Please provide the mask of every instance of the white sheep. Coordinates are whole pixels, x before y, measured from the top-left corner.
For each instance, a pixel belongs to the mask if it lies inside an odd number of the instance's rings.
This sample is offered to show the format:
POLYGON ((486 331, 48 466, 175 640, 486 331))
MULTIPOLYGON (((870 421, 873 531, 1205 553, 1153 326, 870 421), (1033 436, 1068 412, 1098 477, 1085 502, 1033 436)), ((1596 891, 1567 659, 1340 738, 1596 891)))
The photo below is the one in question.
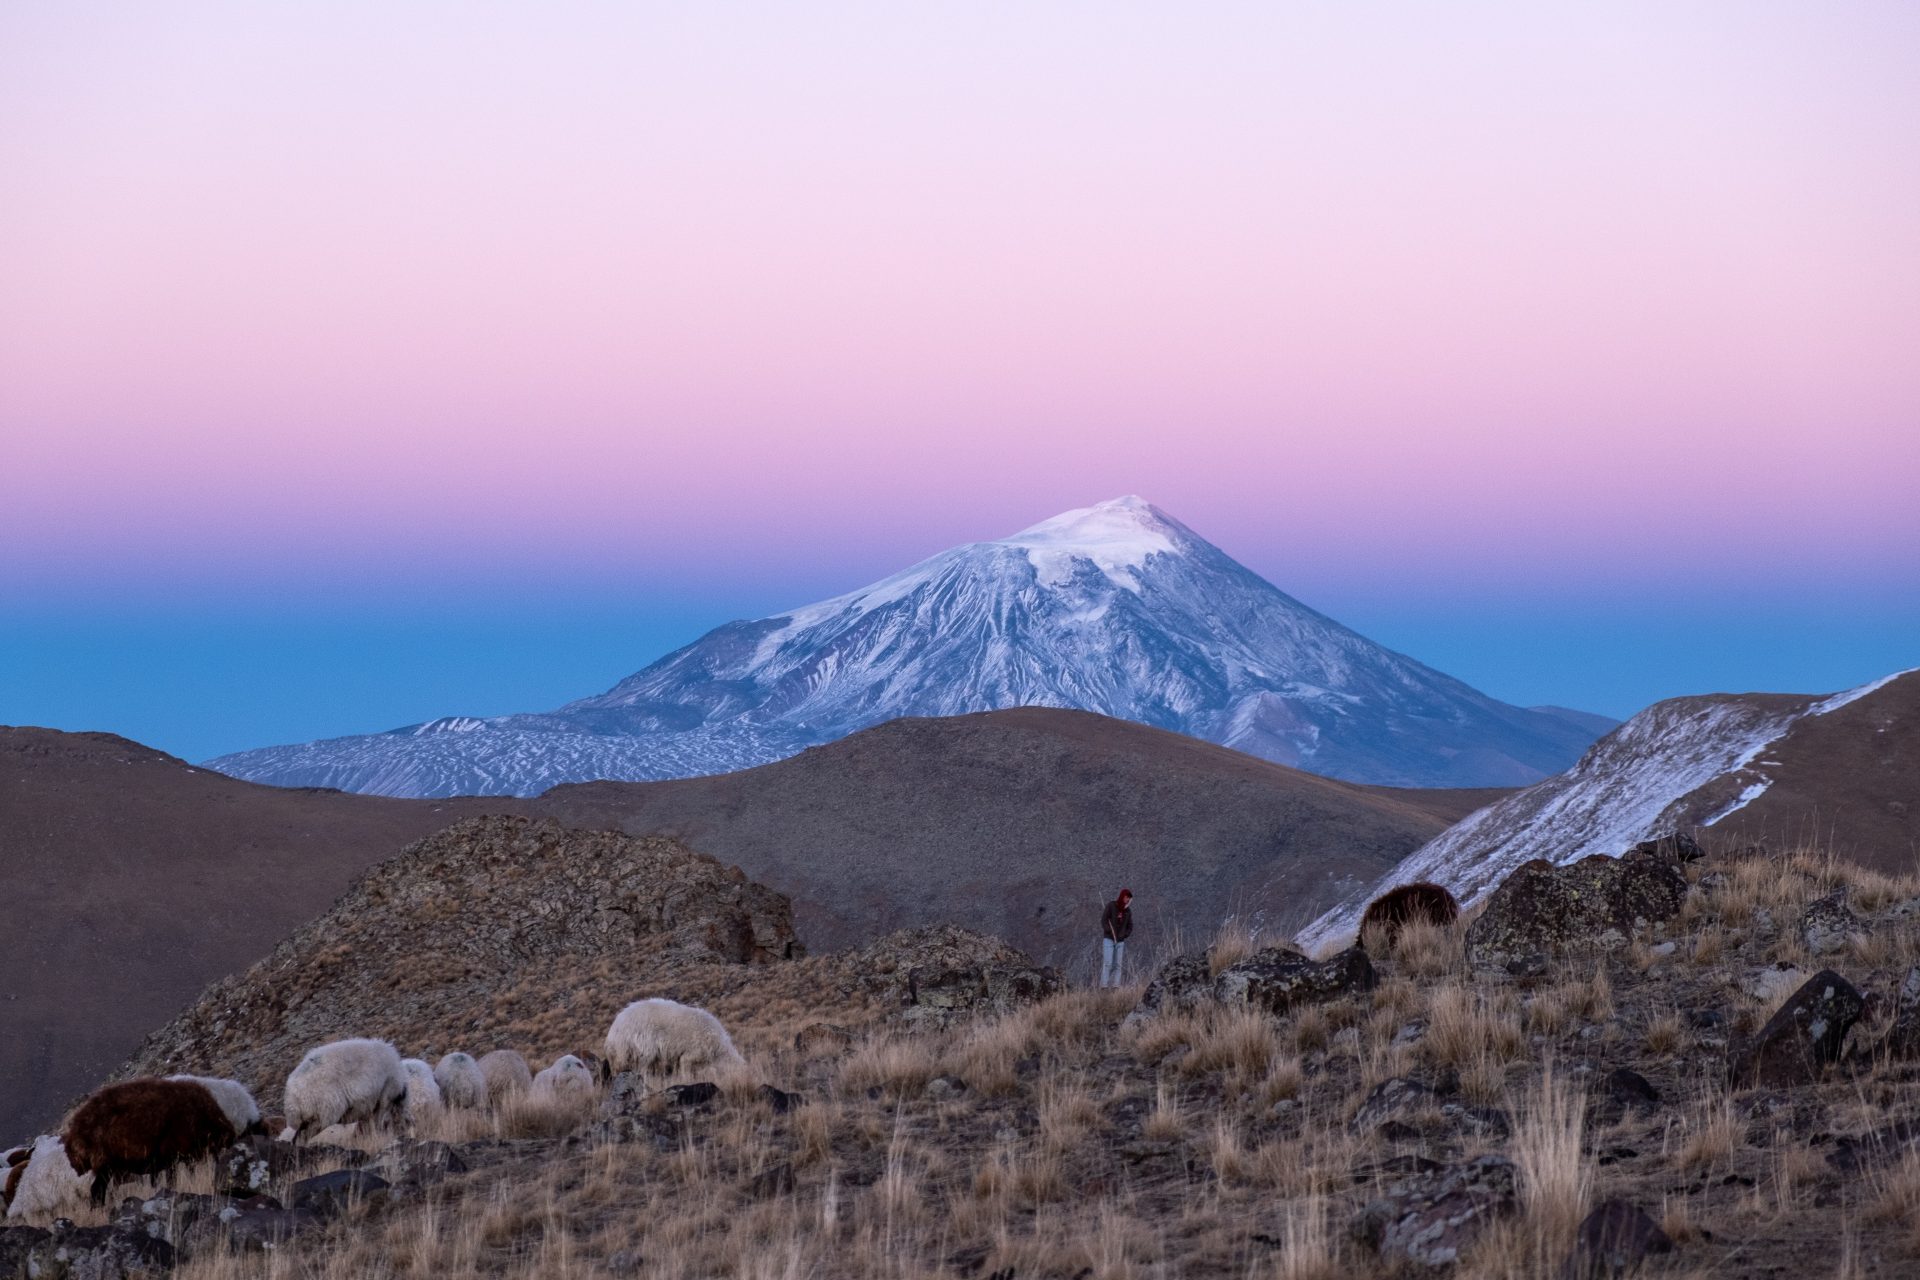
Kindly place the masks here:
POLYGON ((584 1100, 595 1092, 597 1085, 593 1072, 581 1058, 571 1054, 560 1057, 533 1078, 532 1095, 536 1100, 544 1102, 558 1102, 584 1100))
POLYGON ((487 1053, 477 1061, 486 1082, 488 1101, 497 1106, 511 1095, 529 1089, 532 1079, 530 1068, 524 1056, 514 1050, 502 1049, 487 1053))
POLYGON ((7 1180, 10 1196, 6 1216, 11 1219, 48 1214, 79 1204, 91 1190, 92 1174, 76 1174, 68 1158, 64 1144, 58 1136, 41 1136, 32 1144, 31 1154, 24 1164, 11 1171, 7 1180))
POLYGON ((298 1141, 332 1125, 357 1122, 366 1125, 392 1117, 403 1105, 408 1086, 397 1050, 387 1041, 368 1039, 346 1039, 310 1049, 288 1078, 285 1090, 285 1117, 287 1127, 280 1139, 298 1141))
POLYGON ((167 1079, 201 1084, 207 1090, 233 1127, 236 1135, 243 1136, 261 1131, 262 1117, 256 1101, 243 1084, 231 1079, 206 1077, 187 1074, 176 1074, 167 1079))
POLYGON ((707 1010, 662 998, 648 998, 631 1003, 615 1017, 605 1041, 608 1069, 613 1072, 636 1071, 647 1076, 705 1072, 716 1066, 742 1064, 743 1060, 720 1021, 707 1010))
POLYGON ((432 1067, 423 1060, 414 1058, 403 1059, 402 1066, 407 1078, 405 1108, 409 1117, 417 1117, 425 1112, 441 1108, 443 1104, 441 1092, 432 1067))
POLYGON ((479 1108, 486 1106, 488 1099, 487 1081, 475 1059, 468 1053, 455 1051, 442 1056, 432 1072, 439 1088, 443 1105, 450 1109, 479 1108))

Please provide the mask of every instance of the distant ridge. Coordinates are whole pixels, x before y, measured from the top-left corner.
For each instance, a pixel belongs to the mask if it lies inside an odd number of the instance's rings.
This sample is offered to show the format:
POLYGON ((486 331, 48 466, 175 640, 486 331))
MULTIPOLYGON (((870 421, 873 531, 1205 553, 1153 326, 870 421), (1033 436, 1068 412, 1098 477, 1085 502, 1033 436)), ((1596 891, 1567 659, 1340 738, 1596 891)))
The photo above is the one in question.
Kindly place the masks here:
POLYGON ((957 547, 860 590, 772 617, 727 624, 599 694, 546 713, 488 718, 450 716, 384 733, 242 752, 208 762, 209 767, 253 781, 391 795, 536 794, 556 784, 602 779, 645 780, 718 773, 773 761, 896 717, 953 715, 1023 706, 1074 708, 1164 728, 1337 779, 1396 786, 1517 786, 1569 767, 1600 730, 1592 716, 1512 707, 1369 640, 1287 596, 1162 511, 1135 496, 1062 514, 1009 537, 957 547))

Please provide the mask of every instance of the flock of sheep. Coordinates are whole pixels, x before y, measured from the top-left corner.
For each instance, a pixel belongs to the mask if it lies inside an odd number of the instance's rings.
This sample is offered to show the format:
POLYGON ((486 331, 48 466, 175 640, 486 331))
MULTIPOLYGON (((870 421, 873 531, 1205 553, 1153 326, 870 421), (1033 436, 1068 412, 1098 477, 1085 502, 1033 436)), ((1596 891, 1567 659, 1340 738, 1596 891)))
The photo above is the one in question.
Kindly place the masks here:
MULTIPOLYGON (((483 1108, 525 1091, 536 1102, 586 1102, 617 1072, 632 1072, 646 1080, 700 1072, 743 1062, 724 1026, 707 1010, 654 997, 634 1002, 617 1014, 605 1038, 605 1055, 565 1054, 535 1075, 521 1053, 501 1049, 479 1057, 451 1051, 431 1065, 419 1058, 404 1059, 387 1040, 354 1038, 319 1045, 306 1053, 285 1081, 282 1142, 309 1142, 335 1126, 396 1124, 437 1109, 483 1108)), ((70 1115, 59 1136, 47 1135, 5 1153, 0 1197, 10 1218, 51 1213, 89 1193, 95 1206, 104 1206, 112 1181, 153 1176, 221 1150, 243 1136, 266 1133, 259 1107, 246 1087, 231 1079, 177 1075, 112 1083, 90 1094, 70 1115)))

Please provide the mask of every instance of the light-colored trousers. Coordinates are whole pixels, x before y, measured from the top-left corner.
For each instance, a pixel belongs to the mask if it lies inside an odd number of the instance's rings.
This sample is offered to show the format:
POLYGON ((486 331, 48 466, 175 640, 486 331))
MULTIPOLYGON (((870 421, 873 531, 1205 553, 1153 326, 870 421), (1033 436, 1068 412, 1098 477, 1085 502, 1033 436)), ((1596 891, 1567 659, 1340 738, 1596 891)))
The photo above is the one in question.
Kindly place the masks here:
POLYGON ((1102 937, 1102 965, 1099 985, 1104 988, 1120 985, 1124 963, 1125 941, 1117 942, 1110 938, 1102 937))

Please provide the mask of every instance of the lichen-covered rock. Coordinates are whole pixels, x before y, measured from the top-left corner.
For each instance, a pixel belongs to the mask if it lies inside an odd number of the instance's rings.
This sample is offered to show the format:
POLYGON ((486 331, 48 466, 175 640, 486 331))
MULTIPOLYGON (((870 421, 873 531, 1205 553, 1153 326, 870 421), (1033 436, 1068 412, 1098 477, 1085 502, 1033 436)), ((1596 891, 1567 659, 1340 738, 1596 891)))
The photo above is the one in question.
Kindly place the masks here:
POLYGON ((1637 1275, 1648 1257, 1673 1252, 1674 1242, 1646 1213, 1630 1203, 1615 1199, 1601 1203, 1579 1224, 1573 1249, 1560 1271, 1560 1280, 1618 1280, 1637 1275))
POLYGON ((1848 1032, 1864 1011, 1864 1002, 1858 991, 1844 978, 1829 969, 1816 974, 1788 999, 1754 1038, 1733 1057, 1730 1076, 1737 1087, 1789 1088, 1817 1082, 1826 1066, 1839 1059, 1848 1032))
POLYGON ((1678 913, 1689 889, 1686 880, 1667 860, 1636 852, 1620 859, 1596 855, 1562 867, 1538 858, 1521 865, 1496 889, 1467 933, 1467 955, 1474 964, 1516 970, 1537 968, 1552 957, 1578 951, 1615 949, 1627 945, 1637 933, 1678 913))
POLYGON ((1901 1059, 1920 1057, 1920 965, 1909 969, 1895 997, 1894 1011, 1890 1027, 1882 1045, 1883 1051, 1890 1057, 1901 1059))
POLYGON ((58 1219, 51 1230, 27 1227, 0 1228, 0 1277, 30 1277, 34 1280, 141 1280, 171 1273, 176 1257, 173 1245, 148 1233, 143 1227, 121 1226, 76 1227, 67 1219, 58 1219))
POLYGON ((1844 889, 1812 902, 1804 911, 1799 922, 1800 935, 1809 952, 1816 956, 1828 956, 1847 950, 1859 939, 1864 939, 1869 933, 1868 927, 1846 906, 1846 893, 1844 889))
POLYGON ((1705 851, 1692 835, 1683 831, 1677 831, 1666 835, 1637 843, 1629 852, 1658 858, 1679 864, 1686 864, 1701 860, 1706 856, 1705 851))
POLYGON ((1304 1005, 1322 1003, 1369 991, 1377 984, 1376 975, 1366 953, 1355 946, 1325 961, 1317 961, 1286 948, 1266 948, 1222 970, 1213 981, 1213 997, 1223 1005, 1248 1005, 1278 1015, 1304 1005))
POLYGON ((897 1008, 893 1020, 910 1030, 939 1030, 968 1018, 1006 1014, 1039 1001, 1064 989, 1059 971, 1035 964, 1026 954, 999 939, 949 924, 899 932, 870 945, 861 952, 866 982, 897 1008))
POLYGON ((1349 1223, 1353 1238, 1377 1250, 1385 1261, 1437 1268, 1451 1266, 1492 1221, 1517 1209, 1515 1165, 1503 1157, 1486 1155, 1461 1164, 1427 1169, 1388 1183, 1349 1223))
POLYGON ((1349 1131, 1361 1137, 1372 1134, 1390 1121, 1406 1122, 1426 1110, 1438 1111, 1442 1096, 1429 1086, 1405 1077, 1394 1077, 1382 1082, 1372 1089, 1356 1110, 1349 1123, 1349 1131))
POLYGON ((1208 958, 1204 953, 1185 953, 1165 963, 1148 985, 1136 1006, 1123 1021, 1123 1026, 1133 1026, 1158 1015, 1198 1008, 1213 1000, 1213 976, 1208 958))
POLYGON ((353 1204, 375 1205, 387 1199, 390 1183, 386 1179, 368 1170, 336 1170, 301 1180, 290 1188, 289 1197, 292 1208, 322 1218, 337 1216, 353 1204))

